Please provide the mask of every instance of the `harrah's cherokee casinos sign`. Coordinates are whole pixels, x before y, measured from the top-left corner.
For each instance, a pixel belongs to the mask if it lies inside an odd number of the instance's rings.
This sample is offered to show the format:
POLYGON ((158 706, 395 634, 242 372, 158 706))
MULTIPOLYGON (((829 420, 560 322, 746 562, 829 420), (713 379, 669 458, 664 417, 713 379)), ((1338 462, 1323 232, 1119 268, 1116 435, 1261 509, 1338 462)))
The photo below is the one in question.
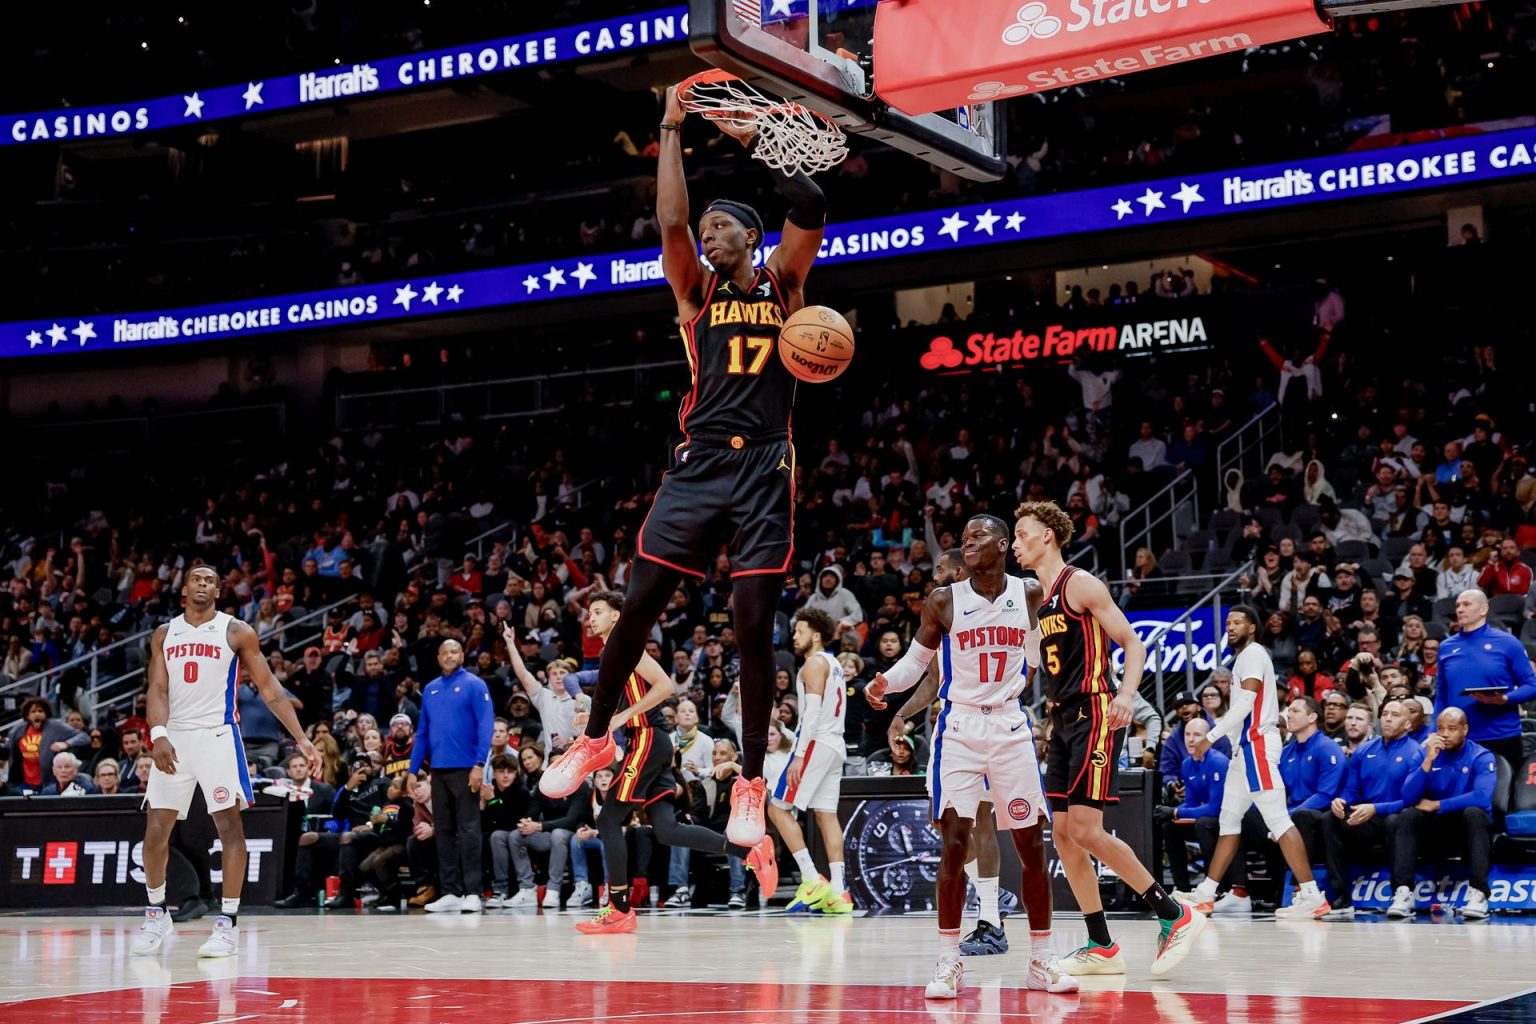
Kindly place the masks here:
POLYGON ((952 0, 883 0, 877 10, 876 33, 880 46, 875 91, 888 105, 912 115, 1064 87, 1225 54, 1328 30, 1312 0, 966 0, 962 17, 952 0))
POLYGON ((1097 321, 1077 316, 1050 323, 1006 330, 974 330, 968 325, 950 325, 961 329, 950 331, 929 327, 927 348, 918 356, 920 367, 929 372, 946 373, 996 370, 1040 361, 1059 362, 1070 360, 1081 350, 1130 356, 1203 350, 1212 347, 1215 326, 1209 306, 1170 301, 1146 307, 1112 307, 1099 309, 1097 321))

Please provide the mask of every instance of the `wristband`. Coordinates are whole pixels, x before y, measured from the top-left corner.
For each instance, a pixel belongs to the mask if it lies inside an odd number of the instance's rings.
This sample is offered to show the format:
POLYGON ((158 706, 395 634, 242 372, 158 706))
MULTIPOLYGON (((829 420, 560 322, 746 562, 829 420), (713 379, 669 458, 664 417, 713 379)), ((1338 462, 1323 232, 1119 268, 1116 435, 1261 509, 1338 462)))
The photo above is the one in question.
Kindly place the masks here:
POLYGON ((162 738, 168 738, 168 729, 164 726, 157 725, 150 728, 150 736, 152 744, 162 738))
POLYGON ((680 124, 674 124, 663 122, 659 124, 659 129, 666 131, 680 131, 680 124))

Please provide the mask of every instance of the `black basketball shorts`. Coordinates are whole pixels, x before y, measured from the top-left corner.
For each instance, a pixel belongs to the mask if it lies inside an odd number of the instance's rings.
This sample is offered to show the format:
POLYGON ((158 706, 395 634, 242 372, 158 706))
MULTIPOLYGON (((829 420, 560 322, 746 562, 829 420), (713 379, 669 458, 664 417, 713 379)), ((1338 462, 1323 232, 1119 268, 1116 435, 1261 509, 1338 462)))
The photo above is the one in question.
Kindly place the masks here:
POLYGON ((1106 692, 1073 696, 1050 711, 1051 729, 1046 759, 1045 792, 1054 809, 1059 810, 1075 805, 1099 807, 1119 800, 1117 787, 1120 732, 1110 728, 1108 710, 1114 694, 1106 692))
POLYGON ((723 545, 730 556, 733 577, 787 573, 792 561, 795 451, 787 434, 781 433, 760 439, 735 436, 693 438, 677 450, 672 467, 663 477, 652 506, 637 538, 638 555, 697 578, 706 576, 723 545))

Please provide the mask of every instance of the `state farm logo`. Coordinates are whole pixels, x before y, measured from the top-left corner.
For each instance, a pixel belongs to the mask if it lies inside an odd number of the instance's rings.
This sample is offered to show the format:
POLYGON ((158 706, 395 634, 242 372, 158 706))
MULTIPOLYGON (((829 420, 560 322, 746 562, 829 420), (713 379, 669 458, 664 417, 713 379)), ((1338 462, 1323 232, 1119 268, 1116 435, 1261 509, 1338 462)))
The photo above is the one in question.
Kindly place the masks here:
POLYGON ((925 370, 953 369, 962 365, 965 357, 955 346, 953 341, 947 337, 939 336, 932 340, 929 351, 920 357, 920 364, 925 370))
POLYGON ((1025 4, 1018 9, 1016 22, 1004 29, 1002 36, 1003 42, 1012 46, 1019 46, 1034 38, 1047 39, 1059 34, 1063 26, 1060 19, 1049 14, 1047 4, 1040 2, 1031 2, 1025 4))

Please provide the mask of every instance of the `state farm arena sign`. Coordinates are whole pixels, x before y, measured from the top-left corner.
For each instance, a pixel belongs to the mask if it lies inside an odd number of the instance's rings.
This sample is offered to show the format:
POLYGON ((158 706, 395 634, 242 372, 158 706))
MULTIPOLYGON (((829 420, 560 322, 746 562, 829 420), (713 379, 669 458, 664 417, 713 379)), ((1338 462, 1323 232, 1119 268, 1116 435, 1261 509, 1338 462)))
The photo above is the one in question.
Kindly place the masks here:
POLYGON ((1212 348, 1220 331, 1211 310, 1188 308, 1182 302, 1159 303, 1146 312, 1136 307, 1113 307, 1096 310, 1097 318, 1072 317, 1042 324, 990 330, 928 330, 926 346, 917 358, 922 369, 935 373, 993 372, 1036 362, 1070 362, 1080 351, 1128 357, 1200 351, 1212 348))

